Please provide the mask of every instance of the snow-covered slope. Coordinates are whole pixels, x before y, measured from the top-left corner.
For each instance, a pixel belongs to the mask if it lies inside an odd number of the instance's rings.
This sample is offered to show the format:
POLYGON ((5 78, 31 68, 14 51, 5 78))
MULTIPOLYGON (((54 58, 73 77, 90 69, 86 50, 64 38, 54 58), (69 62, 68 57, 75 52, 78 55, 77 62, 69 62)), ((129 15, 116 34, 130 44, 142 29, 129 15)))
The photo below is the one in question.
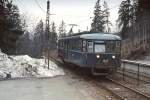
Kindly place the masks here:
POLYGON ((5 75, 11 74, 12 79, 13 78, 20 77, 51 77, 59 75, 64 75, 64 74, 63 70, 58 67, 54 62, 50 61, 50 66, 49 70, 47 65, 48 64, 46 64, 44 59, 38 59, 32 58, 27 55, 15 56, 9 56, 5 54, 0 51, 0 78, 4 78, 7 76, 5 75))
POLYGON ((138 59, 135 61, 141 62, 139 63, 150 64, 150 54, 145 55, 142 59, 138 59))

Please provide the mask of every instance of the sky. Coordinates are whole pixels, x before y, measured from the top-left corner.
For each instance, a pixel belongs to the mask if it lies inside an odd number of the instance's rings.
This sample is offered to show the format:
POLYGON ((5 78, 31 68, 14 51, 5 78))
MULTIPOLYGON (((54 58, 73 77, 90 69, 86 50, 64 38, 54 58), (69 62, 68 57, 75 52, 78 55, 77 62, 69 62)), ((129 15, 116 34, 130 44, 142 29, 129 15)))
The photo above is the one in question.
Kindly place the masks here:
MULTIPOLYGON (((75 24, 79 25, 73 28, 74 32, 78 32, 79 28, 81 31, 85 31, 90 29, 91 24, 94 10, 95 4, 97 0, 50 0, 51 4, 50 5, 50 13, 55 15, 51 15, 50 17, 50 21, 53 22, 53 20, 56 24, 58 30, 59 25, 63 19, 66 24, 67 32, 72 27, 68 25, 71 24, 75 24)), ((29 30, 33 30, 38 22, 42 19, 45 23, 46 13, 46 4, 47 0, 14 0, 14 4, 18 5, 20 12, 26 18, 29 30)), ((116 21, 118 17, 118 9, 120 4, 122 0, 105 0, 107 2, 110 9, 110 20, 113 26, 111 27, 113 32, 117 31, 116 25, 116 21)), ((105 1, 103 0, 101 0, 101 4, 102 3, 105 1)))

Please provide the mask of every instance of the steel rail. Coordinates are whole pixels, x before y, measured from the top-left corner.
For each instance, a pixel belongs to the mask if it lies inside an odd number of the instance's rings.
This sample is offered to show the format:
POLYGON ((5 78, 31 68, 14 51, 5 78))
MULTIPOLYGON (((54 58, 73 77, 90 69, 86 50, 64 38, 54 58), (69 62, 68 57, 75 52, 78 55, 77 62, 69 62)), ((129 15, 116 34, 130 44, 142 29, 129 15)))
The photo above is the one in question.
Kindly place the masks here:
POLYGON ((111 90, 106 87, 99 84, 100 83, 95 83, 96 85, 104 89, 105 90, 109 91, 110 93, 117 97, 121 100, 125 100, 124 97, 123 97, 120 95, 111 90))
MULTIPOLYGON (((125 100, 124 99, 123 97, 119 95, 107 88, 100 85, 100 83, 99 85, 95 79, 94 82, 95 80, 94 84, 104 89, 105 90, 106 90, 121 100, 125 100)), ((64 63, 59 60, 53 57, 50 57, 51 59, 52 60, 56 62, 57 63, 62 64, 64 63)))
POLYGON ((143 96, 149 100, 150 100, 150 96, 143 93, 137 90, 127 86, 123 84, 112 79, 108 77, 106 77, 106 78, 114 83, 119 85, 132 91, 136 93, 141 95, 142 96, 143 96))

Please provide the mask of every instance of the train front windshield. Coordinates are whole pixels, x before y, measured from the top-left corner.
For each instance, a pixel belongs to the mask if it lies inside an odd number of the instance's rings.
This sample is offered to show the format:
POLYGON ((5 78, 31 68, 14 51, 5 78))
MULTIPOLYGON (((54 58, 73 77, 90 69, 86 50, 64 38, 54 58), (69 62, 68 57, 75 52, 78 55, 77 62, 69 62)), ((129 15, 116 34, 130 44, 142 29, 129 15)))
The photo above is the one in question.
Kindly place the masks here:
POLYGON ((88 45, 89 43, 88 48, 88 52, 103 53, 120 53, 120 49, 121 43, 120 41, 104 41, 106 42, 102 41, 104 42, 100 41, 95 41, 97 42, 89 42, 88 45))
POLYGON ((105 44, 96 44, 95 43, 94 48, 95 53, 101 52, 99 53, 105 53, 106 52, 106 48, 105 44))
POLYGON ((120 50, 121 46, 121 42, 119 41, 107 41, 106 44, 106 52, 111 53, 120 53, 121 51, 120 52, 121 48, 120 50))

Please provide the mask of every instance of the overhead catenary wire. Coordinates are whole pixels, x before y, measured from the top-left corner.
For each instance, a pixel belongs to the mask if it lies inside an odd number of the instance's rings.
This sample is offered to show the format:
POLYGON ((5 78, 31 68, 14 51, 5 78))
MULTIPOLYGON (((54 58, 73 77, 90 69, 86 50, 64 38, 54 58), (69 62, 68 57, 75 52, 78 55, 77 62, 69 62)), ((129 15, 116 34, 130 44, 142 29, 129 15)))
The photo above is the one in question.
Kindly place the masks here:
MULTIPOLYGON (((38 7, 40 8, 42 12, 46 13, 46 12, 42 7, 38 1, 39 0, 34 0, 38 7)), ((56 14, 59 15, 71 17, 89 17, 87 16, 78 16, 72 15, 68 15, 56 14)), ((112 7, 108 10, 111 10, 117 7, 118 7, 118 5, 113 7, 112 7)), ((19 4, 22 4, 24 6, 19 0, 15 0, 21 3, 19 4)), ((82 20, 82 22, 83 22, 83 21, 82 20)))
POLYGON ((41 6, 37 0, 34 0, 37 5, 41 10, 42 12, 46 13, 46 12, 41 6))
MULTIPOLYGON (((76 17, 76 18, 81 18, 82 20, 80 20, 75 23, 79 24, 79 25, 83 23, 88 22, 90 19, 91 16, 90 15, 83 15, 82 17, 81 15, 65 15, 65 14, 56 14, 56 16, 59 16, 60 15, 60 16, 66 16, 66 17, 76 17), (89 18, 86 18, 89 17, 89 18), (84 18, 85 17, 85 18, 84 18), (83 19, 82 18, 83 18, 83 19)), ((43 9, 43 6, 41 4, 39 0, 34 0, 39 9, 40 8, 40 10, 44 13, 46 13, 46 10, 43 9)), ((20 5, 23 5, 21 6, 22 9, 25 9, 24 7, 26 7, 24 3, 22 3, 22 0, 14 0, 20 3, 20 5)), ((115 9, 116 7, 119 7, 119 5, 115 5, 111 7, 111 6, 109 10, 115 9)))
POLYGON ((24 4, 19 0, 15 0, 13 1, 17 3, 21 5, 19 7, 24 10, 26 9, 26 5, 25 7, 24 4))

